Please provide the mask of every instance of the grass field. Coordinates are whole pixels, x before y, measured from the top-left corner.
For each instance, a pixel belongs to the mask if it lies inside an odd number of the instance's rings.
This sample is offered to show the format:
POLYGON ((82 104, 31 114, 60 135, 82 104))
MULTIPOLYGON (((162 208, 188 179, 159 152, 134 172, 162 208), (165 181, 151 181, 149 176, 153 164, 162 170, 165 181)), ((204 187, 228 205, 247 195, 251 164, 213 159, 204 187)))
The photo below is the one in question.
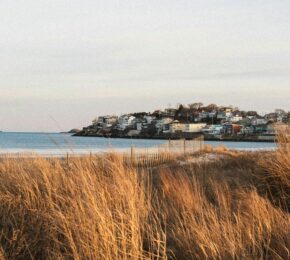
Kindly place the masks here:
POLYGON ((71 158, 68 164, 62 159, 27 158, 18 159, 8 158, 0 161, 0 258, 7 259, 290 259, 290 216, 289 212, 290 178, 290 161, 289 136, 284 133, 279 136, 279 149, 274 152, 233 152, 223 148, 214 150, 208 148, 202 154, 178 158, 171 155, 165 163, 154 165, 137 165, 124 162, 119 154, 110 154, 104 157, 71 158))

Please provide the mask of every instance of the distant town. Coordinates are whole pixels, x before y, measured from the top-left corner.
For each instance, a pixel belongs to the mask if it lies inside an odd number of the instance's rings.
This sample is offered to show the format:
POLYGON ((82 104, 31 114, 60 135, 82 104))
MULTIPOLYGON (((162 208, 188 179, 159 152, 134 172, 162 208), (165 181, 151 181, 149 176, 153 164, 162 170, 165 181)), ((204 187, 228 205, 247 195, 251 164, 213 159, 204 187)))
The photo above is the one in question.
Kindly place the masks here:
POLYGON ((156 110, 152 113, 140 112, 125 114, 120 116, 112 115, 99 116, 92 121, 92 124, 75 133, 76 136, 92 136, 118 138, 139 138, 162 139, 178 139, 182 138, 189 139, 193 138, 199 135, 203 135, 206 140, 258 141, 274 141, 275 137, 275 127, 286 127, 290 122, 290 111, 285 111, 277 108, 274 112, 262 115, 255 111, 244 111, 232 106, 219 106, 215 104, 203 105, 203 103, 194 103, 186 105, 179 105, 175 108, 166 108, 163 110, 156 110))

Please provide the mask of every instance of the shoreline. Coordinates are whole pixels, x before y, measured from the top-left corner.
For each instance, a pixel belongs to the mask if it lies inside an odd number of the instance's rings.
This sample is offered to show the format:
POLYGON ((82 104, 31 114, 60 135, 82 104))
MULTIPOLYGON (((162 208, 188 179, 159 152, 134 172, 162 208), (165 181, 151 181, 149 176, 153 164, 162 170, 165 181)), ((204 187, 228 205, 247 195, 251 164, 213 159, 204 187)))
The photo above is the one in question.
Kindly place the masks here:
MULTIPOLYGON (((0 153, 0 162, 7 159, 33 159, 37 158, 50 159, 59 159, 63 160, 85 158, 89 158, 98 157, 100 158, 109 154, 113 154, 119 156, 126 156, 126 155, 130 157, 131 155, 130 149, 126 150, 111 150, 96 152, 86 151, 88 152, 81 153, 67 152, 54 154, 36 153, 38 152, 31 153, 27 152, 21 153, 0 153)), ((263 150, 231 149, 226 149, 225 151, 221 151, 216 147, 212 147, 212 150, 209 151, 205 149, 201 151, 197 151, 190 153, 186 153, 186 156, 182 153, 178 152, 169 152, 170 155, 177 157, 188 156, 193 157, 196 159, 204 157, 205 154, 210 155, 215 155, 231 152, 239 154, 270 154, 276 151, 272 149, 267 150, 263 150)), ((158 154, 158 152, 154 153, 145 153, 144 156, 150 158, 154 154, 158 154)), ((138 153, 137 156, 138 159, 138 153)))
MULTIPOLYGON (((180 140, 184 139, 188 140, 192 140, 195 138, 193 137, 186 137, 182 138, 178 137, 174 137, 174 136, 169 138, 168 136, 149 136, 151 137, 145 136, 120 136, 100 135, 88 135, 76 134, 71 135, 74 137, 96 137, 103 138, 122 139, 134 139, 153 140, 180 140)), ((237 142, 264 143, 275 143, 275 140, 259 139, 250 138, 252 139, 229 138, 226 138, 222 139, 218 138, 214 138, 204 137, 204 141, 226 142, 237 142)))
POLYGON ((279 153, 248 153, 243 153, 222 149, 210 150, 201 153, 197 153, 189 156, 164 154, 157 156, 136 156, 132 154, 122 157, 115 154, 110 154, 83 158, 67 157, 51 159, 41 157, 36 160, 25 158, 0 160, 2 172, 0 176, 1 187, 0 192, 4 202, 0 204, 2 215, 1 222, 4 239, 1 253, 11 257, 11 253, 18 250, 27 253, 20 258, 47 258, 46 251, 52 252, 53 259, 65 253, 65 257, 72 258, 81 257, 90 259, 115 258, 129 258, 138 254, 138 258, 153 258, 167 259, 173 256, 177 259, 207 258, 200 249, 208 241, 215 243, 215 247, 207 249, 207 254, 213 259, 219 257, 227 259, 233 246, 238 249, 231 256, 238 259, 244 256, 251 256, 252 252, 263 253, 253 255, 253 259, 264 257, 265 241, 270 237, 274 239, 268 247, 276 253, 268 257, 287 259, 288 253, 288 230, 283 227, 289 226, 288 200, 285 192, 288 186, 280 176, 289 176, 288 168, 290 160, 285 161, 279 160, 279 153), (140 252, 135 253, 124 251, 122 246, 136 247, 136 240, 140 241, 140 245, 151 243, 155 248, 165 245, 160 253, 152 250, 148 252, 141 247, 140 252), (74 246, 78 247, 78 251, 66 251, 74 246), (18 236, 27 238, 25 245, 18 236), (20 230, 16 235, 10 230, 20 230), (131 240, 133 230, 135 239, 131 240), (117 228, 123 232, 114 232, 117 228), (114 254, 117 250, 123 254, 114 254), (246 239, 239 239, 246 234, 246 239), (271 169, 278 170, 278 174, 271 169))

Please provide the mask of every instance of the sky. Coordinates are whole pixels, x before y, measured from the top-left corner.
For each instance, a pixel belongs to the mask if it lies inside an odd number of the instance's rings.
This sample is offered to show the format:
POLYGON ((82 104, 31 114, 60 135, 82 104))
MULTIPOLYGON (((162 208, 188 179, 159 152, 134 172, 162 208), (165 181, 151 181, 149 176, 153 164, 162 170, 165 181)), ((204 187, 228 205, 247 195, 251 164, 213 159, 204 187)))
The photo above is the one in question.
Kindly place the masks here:
POLYGON ((290 110, 290 0, 282 0, 119 0, 0 0, 0 130, 9 131, 64 131, 88 125, 98 115, 144 111, 148 112, 159 108, 174 107, 179 103, 187 104, 195 102, 214 103, 221 105, 233 105, 245 110, 256 110, 263 113, 279 108, 290 110))

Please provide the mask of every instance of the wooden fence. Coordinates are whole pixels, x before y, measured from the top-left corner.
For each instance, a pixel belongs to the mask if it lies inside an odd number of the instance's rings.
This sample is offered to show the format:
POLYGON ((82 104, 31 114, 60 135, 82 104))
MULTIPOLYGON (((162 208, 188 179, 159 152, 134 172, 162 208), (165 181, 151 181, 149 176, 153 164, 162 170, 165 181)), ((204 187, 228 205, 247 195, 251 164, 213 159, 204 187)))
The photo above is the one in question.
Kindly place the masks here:
POLYGON ((33 158, 38 157, 55 158, 57 157, 65 159, 66 163, 69 164, 70 159, 78 157, 90 156, 93 161, 93 156, 98 156, 112 153, 116 153, 123 158, 124 162, 128 162, 136 164, 149 165, 153 165, 168 161, 178 156, 191 154, 199 152, 203 149, 204 145, 204 140, 202 136, 196 138, 192 140, 169 140, 160 145, 155 146, 146 148, 135 147, 133 146, 121 152, 117 150, 115 151, 114 149, 103 153, 94 153, 90 152, 82 154, 72 153, 74 152, 69 153, 55 154, 42 155, 35 153, 31 153, 27 152, 23 153, 12 153, 0 154, 0 158, 33 158))
POLYGON ((172 159, 178 156, 183 156, 194 153, 199 152, 204 149, 204 141, 203 136, 190 140, 184 140, 186 139, 178 140, 169 140, 164 143, 160 145, 147 148, 142 148, 131 146, 129 151, 121 153, 123 157, 126 162, 130 161, 136 164, 140 164, 145 165, 143 164, 152 165, 161 163, 172 159))

